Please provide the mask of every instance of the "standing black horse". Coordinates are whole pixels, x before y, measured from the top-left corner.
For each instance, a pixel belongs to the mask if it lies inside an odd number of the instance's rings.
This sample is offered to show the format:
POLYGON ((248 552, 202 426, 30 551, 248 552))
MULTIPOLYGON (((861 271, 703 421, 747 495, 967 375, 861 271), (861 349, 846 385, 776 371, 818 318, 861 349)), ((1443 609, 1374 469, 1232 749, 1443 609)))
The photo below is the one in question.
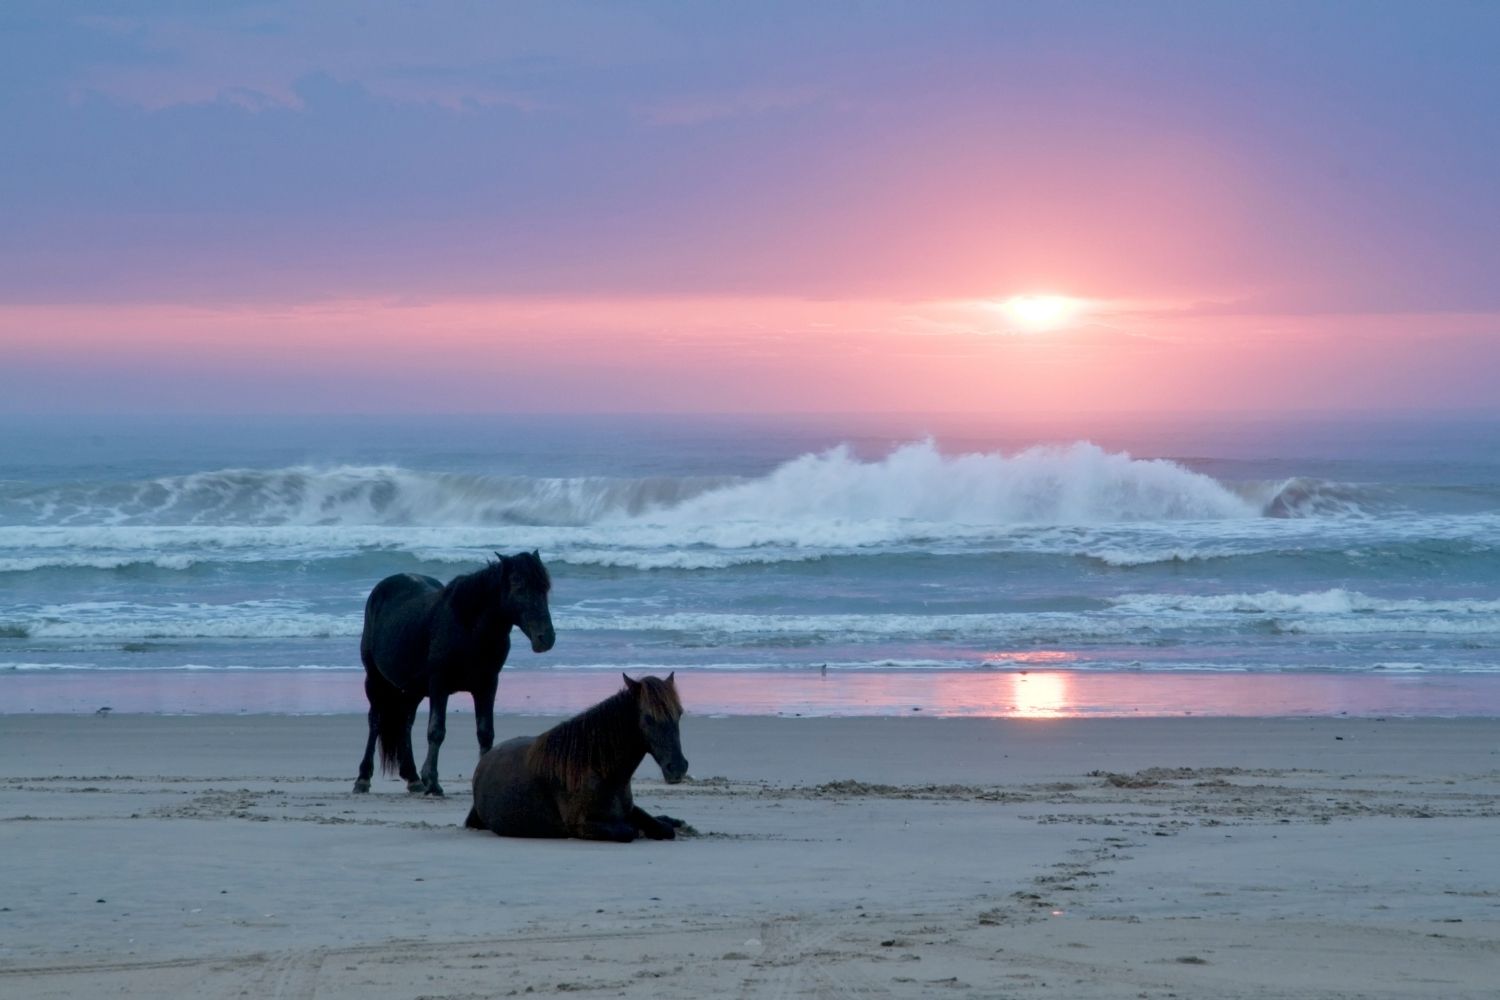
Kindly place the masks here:
POLYGON ((398 768, 410 791, 442 796, 437 767, 439 749, 444 739, 447 700, 454 692, 472 692, 480 753, 490 750, 494 738, 493 709, 498 677, 509 652, 511 627, 520 627, 538 654, 553 648, 555 636, 548 605, 550 576, 536 551, 501 557, 475 573, 457 576, 445 586, 434 578, 411 574, 392 575, 375 586, 367 601, 360 650, 366 673, 365 688, 369 704, 369 736, 353 791, 369 792, 377 741, 384 774, 398 768), (418 776, 410 736, 417 709, 423 697, 430 699, 427 756, 418 776))
POLYGON ((672 674, 664 681, 655 677, 625 678, 626 687, 613 696, 536 737, 517 737, 482 755, 473 777, 474 803, 464 823, 468 827, 516 837, 562 837, 629 842, 641 834, 653 839, 674 839, 683 822, 666 815, 650 815, 634 803, 629 782, 647 752, 653 755, 669 785, 681 782, 689 767, 681 749, 678 725, 682 710, 672 674))

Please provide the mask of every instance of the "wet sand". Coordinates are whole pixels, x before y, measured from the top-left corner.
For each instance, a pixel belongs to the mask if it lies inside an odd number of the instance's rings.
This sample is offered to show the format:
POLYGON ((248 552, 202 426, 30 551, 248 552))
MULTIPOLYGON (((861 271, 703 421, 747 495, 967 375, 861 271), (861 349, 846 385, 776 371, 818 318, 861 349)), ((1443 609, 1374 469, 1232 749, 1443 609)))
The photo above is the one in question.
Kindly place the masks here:
MULTIPOLYGON (((1500 956, 1500 722, 1484 720, 1075 720, 686 718, 683 736, 695 781, 668 788, 646 763, 636 782, 641 804, 689 820, 697 837, 626 845, 508 840, 461 828, 475 752, 470 729, 455 723, 443 754, 447 800, 412 797, 387 778, 367 797, 349 793, 363 732, 362 718, 113 716, 0 716, 0 993, 7 997, 125 996, 468 997, 563 993, 604 996, 702 996, 1453 997, 1491 997, 1500 956)), ((503 716, 499 737, 540 730, 546 719, 503 716)))
MULTIPOLYGON (((1500 717, 1500 674, 1407 672, 1260 674, 1233 672, 1164 672, 1096 673, 1052 670, 938 671, 822 671, 814 669, 761 671, 682 670, 678 674, 696 715, 906 716, 911 714, 1001 718, 1189 716, 1267 717, 1328 716, 1500 717)), ((363 673, 357 670, 254 670, 156 671, 61 670, 0 672, 0 713, 91 713, 105 705, 117 712, 179 714, 363 714, 363 673)), ((597 701, 620 683, 615 669, 507 670, 501 679, 500 708, 523 715, 571 714, 597 701)), ((449 711, 469 712, 468 698, 453 700, 449 711)))

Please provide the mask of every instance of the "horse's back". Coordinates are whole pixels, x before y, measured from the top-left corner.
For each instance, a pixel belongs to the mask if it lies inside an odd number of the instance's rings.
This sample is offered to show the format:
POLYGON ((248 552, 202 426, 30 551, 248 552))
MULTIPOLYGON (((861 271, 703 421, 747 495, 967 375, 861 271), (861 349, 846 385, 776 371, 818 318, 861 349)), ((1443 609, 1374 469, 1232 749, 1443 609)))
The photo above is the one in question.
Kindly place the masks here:
POLYGON ((405 604, 411 601, 429 597, 443 588, 442 582, 432 577, 418 574, 403 573, 391 575, 380 581, 372 590, 366 602, 366 621, 388 608, 405 604))
POLYGON ((411 678, 405 675, 415 669, 419 673, 418 663, 425 663, 426 632, 429 613, 444 585, 434 578, 415 574, 397 574, 385 578, 373 588, 366 602, 361 642, 361 656, 368 669, 376 668, 391 681, 403 687, 411 678))
POLYGON ((534 737, 517 737, 497 745, 480 758, 473 775, 473 807, 468 825, 489 830, 502 836, 555 838, 569 836, 557 807, 556 797, 547 782, 538 778, 527 765, 527 754, 534 741, 534 737))
POLYGON ((394 628, 403 628, 424 615, 443 586, 441 582, 433 578, 416 574, 397 574, 385 578, 373 588, 366 602, 363 635, 367 643, 379 633, 394 628))

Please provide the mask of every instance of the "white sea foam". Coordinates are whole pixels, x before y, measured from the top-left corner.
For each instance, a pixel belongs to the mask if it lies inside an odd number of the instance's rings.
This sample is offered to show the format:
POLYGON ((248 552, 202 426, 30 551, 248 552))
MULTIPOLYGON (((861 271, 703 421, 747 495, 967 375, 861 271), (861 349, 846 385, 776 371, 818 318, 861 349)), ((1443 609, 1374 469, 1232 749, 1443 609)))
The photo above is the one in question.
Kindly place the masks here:
POLYGON ((676 508, 657 514, 607 520, 588 526, 485 527, 481 526, 297 525, 0 527, 0 573, 82 569, 115 570, 138 568, 184 571, 207 565, 316 564, 339 559, 365 559, 373 577, 399 557, 469 570, 497 548, 538 547, 549 562, 614 568, 699 570, 799 562, 837 556, 934 555, 1034 555, 1090 558, 1120 569, 1284 553, 1301 559, 1319 553, 1366 565, 1382 560, 1493 557, 1500 548, 1500 515, 1482 514, 1326 521, 1255 518, 1098 524, 946 523, 888 518, 716 521, 701 512, 689 521, 676 508))
POLYGON ((559 610, 553 615, 560 631, 568 630, 580 632, 610 630, 677 634, 701 642, 741 643, 759 640, 801 641, 866 641, 896 638, 1003 642, 1098 637, 1122 638, 1134 630, 1153 628, 1150 622, 1063 612, 944 614, 745 614, 702 612, 623 615, 570 615, 559 610))
POLYGON ((1178 546, 1159 547, 1141 545, 1136 547, 1112 546, 1092 547, 1082 550, 1079 554, 1095 559, 1109 566, 1124 568, 1167 563, 1177 563, 1205 561, 1247 554, 1246 550, 1222 546, 1194 549, 1178 546))
POLYGON ((358 636, 362 628, 362 614, 332 615, 309 612, 292 602, 268 600, 228 604, 175 603, 156 605, 140 605, 127 602, 89 602, 8 609, 3 625, 23 632, 30 639, 112 640, 317 638, 358 636))
POLYGON ((144 666, 121 664, 102 665, 80 662, 0 662, 0 671, 29 672, 58 672, 74 670, 85 670, 92 672, 154 673, 163 672, 251 672, 259 674, 272 674, 280 671, 297 672, 363 672, 359 664, 299 664, 288 666, 269 667, 240 664, 208 664, 191 662, 164 666, 159 664, 144 666))
POLYGON ((1278 631, 1291 634, 1343 636, 1414 634, 1441 635, 1500 635, 1500 615, 1456 617, 1407 615, 1392 617, 1313 617, 1290 619, 1278 619, 1275 624, 1278 631))
MULTIPOLYGON (((1273 591, 1215 595, 1130 594, 1110 599, 1108 607, 1097 610, 951 613, 878 612, 809 614, 654 610, 648 601, 617 611, 598 604, 553 606, 553 619, 560 634, 581 636, 615 632, 648 642, 683 648, 781 646, 860 643, 913 642, 1003 646, 1019 643, 1109 642, 1126 644, 1153 643, 1165 636, 1210 636, 1258 622, 1284 634, 1344 636, 1399 634, 1489 635, 1500 632, 1500 601, 1472 599, 1391 599, 1336 589, 1298 594, 1273 591)), ((334 614, 316 612, 295 601, 263 600, 229 604, 179 602, 149 605, 113 601, 9 608, 0 620, 0 634, 31 640, 116 643, 124 641, 315 639, 354 640, 363 628, 362 611, 334 614)))
POLYGON ((1500 600, 1466 599, 1398 599, 1374 597, 1355 591, 1336 588, 1299 594, 1273 591, 1211 595, 1166 594, 1128 594, 1111 599, 1110 603, 1121 610, 1139 614, 1151 614, 1167 612, 1210 613, 1240 613, 1270 615, 1344 615, 1380 613, 1474 615, 1500 616, 1500 600))
POLYGON ((1210 619, 1249 618, 1269 622, 1276 632, 1293 635, 1342 636, 1416 634, 1465 636, 1500 633, 1500 600, 1464 598, 1382 598, 1340 588, 1294 594, 1274 591, 1212 595, 1134 594, 1110 599, 1114 609, 1134 615, 1155 616, 1166 626, 1192 627, 1195 621, 1208 628, 1210 619))
MULTIPOLYGON (((916 614, 745 614, 701 612, 610 614, 554 606, 553 619, 560 634, 618 631, 635 635, 654 635, 671 644, 696 645, 848 641, 864 642, 895 638, 1000 642, 1104 637, 1123 638, 1133 632, 1155 628, 1150 620, 1068 613, 916 614)), ((98 602, 19 609, 6 615, 0 625, 33 639, 107 641, 204 639, 357 638, 363 626, 362 613, 342 615, 319 614, 279 601, 257 601, 231 605, 190 604, 138 605, 122 602, 98 602)))

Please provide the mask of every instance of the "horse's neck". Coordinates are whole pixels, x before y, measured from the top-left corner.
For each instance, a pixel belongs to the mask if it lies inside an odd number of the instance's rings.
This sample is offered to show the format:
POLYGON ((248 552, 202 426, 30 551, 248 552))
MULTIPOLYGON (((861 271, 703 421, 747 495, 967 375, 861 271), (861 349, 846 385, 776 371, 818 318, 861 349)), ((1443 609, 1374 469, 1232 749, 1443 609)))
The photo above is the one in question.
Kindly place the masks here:
MULTIPOLYGON (((460 604, 465 604, 474 609, 466 614, 473 630, 487 637, 497 638, 508 635, 511 629, 520 622, 507 599, 495 604, 489 604, 485 599, 489 593, 489 589, 477 574, 471 574, 455 581, 449 604, 455 608, 460 604)), ((436 612, 438 605, 434 603, 432 611, 436 612)))
POLYGON ((481 614, 476 623, 476 629, 485 636, 491 638, 498 638, 502 636, 508 636, 512 628, 518 624, 517 618, 511 614, 508 607, 503 605, 487 614, 481 614))
POLYGON ((622 755, 612 763, 606 775, 607 782, 614 784, 629 785, 632 777, 646 756, 647 750, 643 740, 638 753, 634 749, 630 753, 622 755))
POLYGON ((509 599, 502 599, 496 603, 486 606, 479 617, 479 626, 487 633, 495 635, 508 634, 513 626, 519 625, 519 617, 515 612, 509 599))
POLYGON ((633 718, 637 710, 633 699, 620 699, 600 707, 607 713, 606 723, 610 728, 622 734, 611 748, 615 753, 614 758, 608 762, 604 777, 609 781, 627 783, 647 753, 647 745, 633 718))

